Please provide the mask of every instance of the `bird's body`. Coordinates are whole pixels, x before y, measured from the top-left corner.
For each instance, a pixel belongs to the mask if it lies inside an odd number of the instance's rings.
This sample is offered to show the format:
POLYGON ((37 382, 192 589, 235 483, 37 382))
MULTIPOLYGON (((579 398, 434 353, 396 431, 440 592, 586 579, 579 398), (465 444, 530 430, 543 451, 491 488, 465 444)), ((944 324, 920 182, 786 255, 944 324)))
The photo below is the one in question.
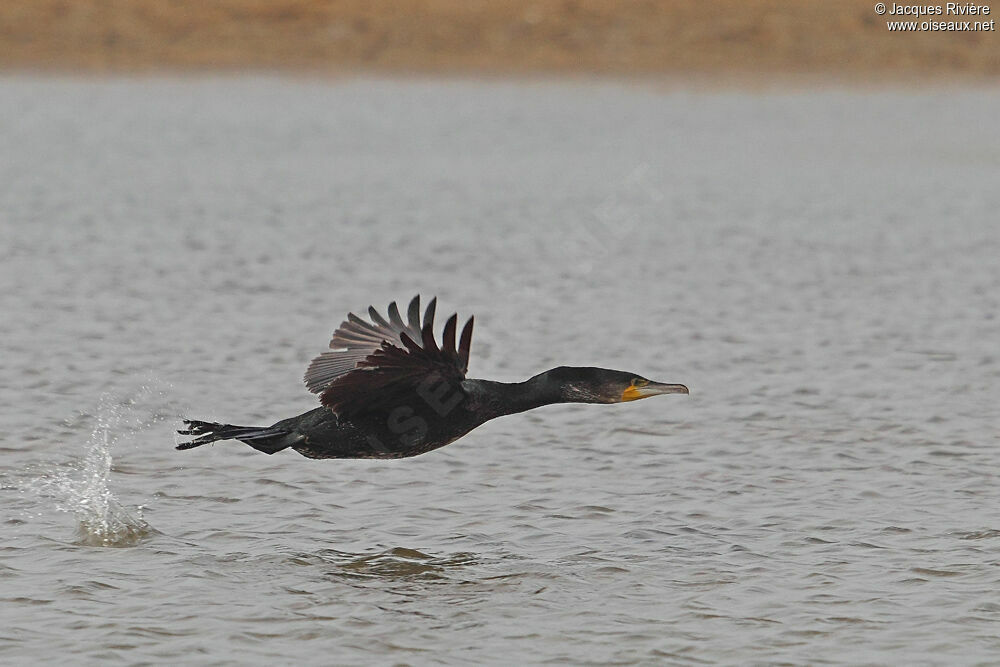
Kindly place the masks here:
POLYGON ((420 324, 419 297, 415 297, 408 308, 408 322, 404 323, 394 302, 390 305, 388 321, 370 307, 371 324, 351 314, 335 333, 329 351, 314 359, 304 378, 309 389, 321 395, 322 406, 267 427, 244 427, 190 420, 182 434, 200 436, 177 447, 184 450, 224 439, 237 439, 268 455, 290 448, 309 458, 400 458, 418 455, 449 444, 490 419, 554 403, 616 403, 664 393, 688 393, 683 385, 654 383, 632 374, 598 368, 558 367, 516 384, 465 378, 472 333, 472 319, 464 326, 459 347, 455 347, 457 316, 451 316, 444 329, 442 344, 439 348, 432 332, 436 300, 431 301, 420 324))

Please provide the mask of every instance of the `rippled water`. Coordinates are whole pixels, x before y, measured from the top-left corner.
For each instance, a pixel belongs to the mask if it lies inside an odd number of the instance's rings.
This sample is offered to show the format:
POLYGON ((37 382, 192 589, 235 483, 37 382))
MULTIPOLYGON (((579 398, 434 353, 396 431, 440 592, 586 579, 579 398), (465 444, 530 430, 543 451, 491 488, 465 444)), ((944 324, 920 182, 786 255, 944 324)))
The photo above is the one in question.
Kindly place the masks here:
POLYGON ((996 90, 693 92, 652 85, 278 80, 262 78, 94 81, 8 77, 0 81, 0 404, 0 478, 5 540, 0 548, 0 660, 11 664, 73 658, 90 662, 553 663, 991 663, 1000 651, 1000 493, 998 489, 1000 210, 1000 94, 996 90), (235 442, 177 453, 173 432, 181 416, 262 425, 313 407, 300 375, 347 311, 420 293, 477 318, 471 375, 514 381, 555 365, 602 365, 691 386, 692 393, 615 406, 554 406, 493 422, 443 450, 401 461, 309 461, 289 451, 269 458, 235 442))

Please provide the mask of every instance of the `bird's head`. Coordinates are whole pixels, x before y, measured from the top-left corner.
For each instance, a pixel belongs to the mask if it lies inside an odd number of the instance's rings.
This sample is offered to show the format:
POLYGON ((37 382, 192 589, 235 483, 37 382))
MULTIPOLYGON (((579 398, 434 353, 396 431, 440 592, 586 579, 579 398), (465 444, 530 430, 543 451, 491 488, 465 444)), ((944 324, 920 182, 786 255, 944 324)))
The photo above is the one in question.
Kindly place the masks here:
POLYGON ((550 390, 558 392, 562 402, 599 403, 616 403, 636 400, 662 394, 688 394, 689 390, 685 385, 654 382, 636 374, 613 370, 589 367, 559 367, 535 377, 543 380, 550 390))

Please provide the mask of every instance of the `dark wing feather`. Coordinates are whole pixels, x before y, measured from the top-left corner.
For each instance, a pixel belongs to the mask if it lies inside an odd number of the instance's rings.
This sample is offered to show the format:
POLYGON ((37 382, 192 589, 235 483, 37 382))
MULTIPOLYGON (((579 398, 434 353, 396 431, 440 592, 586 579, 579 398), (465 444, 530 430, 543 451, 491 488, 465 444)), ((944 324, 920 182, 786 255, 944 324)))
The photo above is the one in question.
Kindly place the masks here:
POLYGON ((470 317, 464 326, 462 332, 458 352, 457 350, 458 363, 463 373, 467 372, 471 345, 472 332, 473 332, 474 317, 470 317))
MULTIPOLYGON (((386 321, 373 307, 369 307, 369 314, 374 323, 367 322, 353 313, 348 313, 348 319, 342 323, 334 333, 329 345, 332 351, 322 353, 312 361, 305 374, 304 379, 309 391, 320 394, 335 379, 355 369, 361 361, 380 348, 384 341, 397 346, 402 346, 400 335, 405 333, 412 337, 420 337, 420 326, 409 326, 403 323, 400 317, 397 305, 394 301, 388 308, 390 321, 386 321)), ((415 307, 419 312, 419 294, 411 301, 410 310, 415 307)))
POLYGON ((419 295, 409 303, 405 324, 395 303, 388 307, 388 321, 370 307, 371 324, 351 313, 334 334, 330 346, 333 350, 314 359, 306 373, 305 380, 310 391, 321 394, 321 402, 339 415, 346 416, 373 409, 414 396, 417 389, 427 378, 459 384, 467 372, 472 329, 472 318, 467 322, 463 330, 458 350, 454 347, 458 315, 452 315, 446 323, 441 347, 437 345, 433 335, 433 324, 436 308, 436 298, 429 301, 421 323, 419 295))

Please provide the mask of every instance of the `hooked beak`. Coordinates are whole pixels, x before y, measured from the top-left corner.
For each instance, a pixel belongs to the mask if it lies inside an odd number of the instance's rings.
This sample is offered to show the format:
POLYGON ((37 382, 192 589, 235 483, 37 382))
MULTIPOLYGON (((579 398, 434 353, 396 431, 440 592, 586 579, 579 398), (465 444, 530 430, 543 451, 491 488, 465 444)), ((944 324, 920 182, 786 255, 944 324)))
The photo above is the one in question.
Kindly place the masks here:
POLYGON ((622 401, 629 401, 636 400, 662 394, 689 394, 689 390, 685 385, 677 384, 660 383, 651 381, 646 386, 632 386, 625 390, 622 397, 622 401))

